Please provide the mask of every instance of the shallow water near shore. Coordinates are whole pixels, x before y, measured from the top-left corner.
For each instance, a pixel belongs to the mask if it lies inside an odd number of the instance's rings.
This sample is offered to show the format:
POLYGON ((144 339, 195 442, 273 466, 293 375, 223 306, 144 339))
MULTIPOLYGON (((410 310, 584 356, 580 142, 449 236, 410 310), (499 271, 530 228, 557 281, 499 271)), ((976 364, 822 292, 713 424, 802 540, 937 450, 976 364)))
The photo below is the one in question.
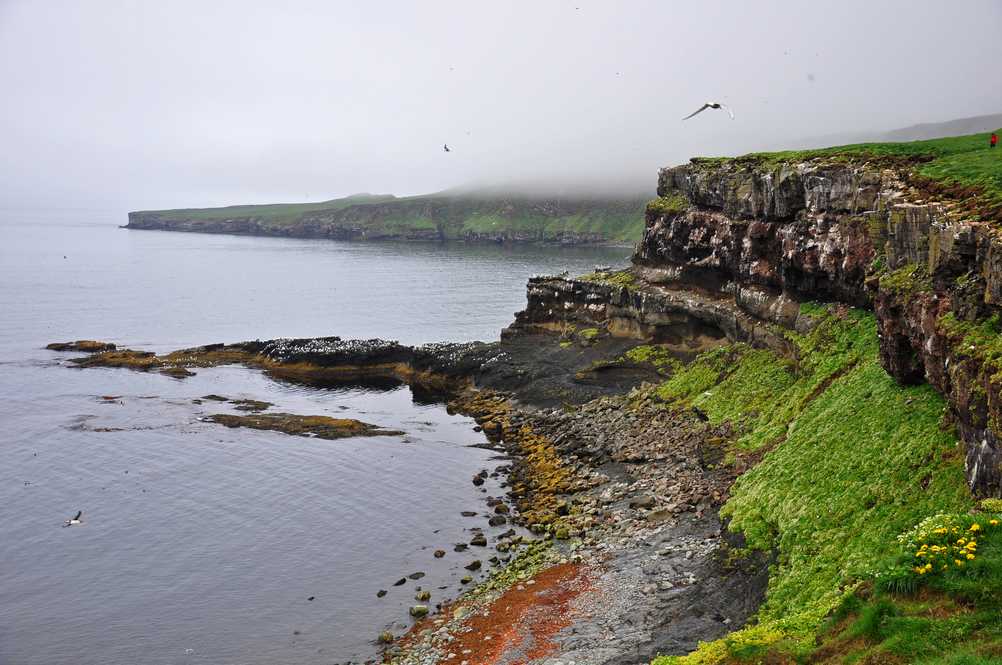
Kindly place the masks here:
POLYGON ((95 211, 0 212, 0 423, 0 519, 0 663, 324 663, 366 660, 377 652, 372 639, 386 626, 402 632, 417 585, 432 591, 432 604, 455 595, 464 564, 490 552, 455 554, 451 544, 470 541, 472 527, 492 533, 486 522, 484 498, 504 492, 492 478, 481 493, 469 480, 475 472, 505 463, 489 450, 471 446, 485 441, 468 418, 448 415, 442 405, 417 403, 408 389, 316 388, 277 382, 242 366, 202 369, 186 381, 122 370, 79 370, 65 366, 66 355, 41 349, 48 342, 90 337, 156 351, 206 343, 286 336, 384 337, 412 343, 446 340, 494 339, 524 302, 525 279, 538 272, 588 272, 596 264, 625 262, 629 248, 558 248, 358 243, 129 231, 116 228, 125 215, 95 211), (407 433, 403 436, 324 440, 224 427, 198 420, 208 414, 233 412, 230 404, 191 401, 209 393, 274 402, 269 411, 352 417, 407 433), (83 509, 84 525, 63 530, 62 520, 83 509), (427 576, 394 588, 393 581, 419 570, 427 576), (439 547, 449 553, 440 561, 431 555, 439 547), (482 513, 465 519, 461 510, 482 513))

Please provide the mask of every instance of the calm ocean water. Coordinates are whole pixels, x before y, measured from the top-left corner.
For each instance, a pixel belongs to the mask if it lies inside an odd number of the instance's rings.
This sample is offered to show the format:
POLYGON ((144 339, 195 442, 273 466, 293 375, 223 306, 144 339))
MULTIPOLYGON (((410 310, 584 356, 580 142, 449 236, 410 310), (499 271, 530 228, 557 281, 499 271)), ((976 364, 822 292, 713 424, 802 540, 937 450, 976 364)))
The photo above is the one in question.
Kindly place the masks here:
POLYGON ((491 533, 484 517, 462 518, 460 510, 484 511, 484 498, 504 491, 489 481, 483 494, 469 482, 474 472, 504 463, 493 453, 470 445, 484 442, 467 417, 449 416, 441 405, 415 403, 409 390, 321 389, 280 383, 240 366, 208 369, 185 381, 121 370, 78 370, 65 366, 65 355, 41 349, 48 342, 90 337, 156 351, 206 343, 287 336, 384 337, 410 343, 494 338, 524 303, 524 282, 533 272, 588 272, 596 263, 624 263, 629 249, 562 249, 344 243, 121 230, 124 214, 89 211, 0 212, 0 664, 310 664, 366 660, 375 654, 374 637, 386 627, 402 633, 417 585, 432 591, 432 603, 454 596, 471 554, 453 554, 451 544, 469 540, 474 526, 491 533), (212 425, 198 418, 229 408, 191 400, 209 393, 274 401, 273 411, 348 416, 406 431, 406 436, 323 441, 212 425), (84 525, 63 530, 60 524, 76 510, 84 510, 84 525), (419 570, 427 576, 395 588, 393 581, 419 570), (431 553, 439 547, 450 553, 439 561, 431 553))

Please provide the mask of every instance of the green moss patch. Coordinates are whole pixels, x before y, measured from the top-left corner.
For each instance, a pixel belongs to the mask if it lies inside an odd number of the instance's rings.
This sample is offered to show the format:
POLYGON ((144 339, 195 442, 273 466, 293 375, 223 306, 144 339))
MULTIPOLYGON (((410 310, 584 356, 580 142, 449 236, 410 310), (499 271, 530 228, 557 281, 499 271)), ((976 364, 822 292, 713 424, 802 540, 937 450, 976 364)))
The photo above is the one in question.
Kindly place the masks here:
POLYGON ((880 279, 880 287, 885 290, 890 291, 900 296, 908 297, 916 293, 931 289, 931 284, 924 270, 916 264, 908 264, 892 272, 882 275, 880 279))
POLYGON ((643 345, 632 348, 623 354, 623 359, 637 363, 648 364, 659 370, 673 370, 678 368, 681 364, 670 352, 667 348, 661 346, 651 345, 643 345))
POLYGON ((647 202, 646 211, 648 215, 672 215, 679 214, 686 211, 690 205, 688 201, 684 196, 677 194, 669 196, 662 196, 647 202))
POLYGON ((578 280, 598 283, 620 287, 633 288, 639 285, 637 277, 631 268, 612 272, 595 272, 583 275, 577 278, 578 280))
POLYGON ((1002 318, 998 315, 994 315, 986 319, 975 322, 969 322, 958 319, 952 312, 944 315, 938 321, 941 328, 951 339, 954 344, 954 352, 961 357, 972 357, 988 367, 991 373, 996 373, 1002 371, 1002 318))

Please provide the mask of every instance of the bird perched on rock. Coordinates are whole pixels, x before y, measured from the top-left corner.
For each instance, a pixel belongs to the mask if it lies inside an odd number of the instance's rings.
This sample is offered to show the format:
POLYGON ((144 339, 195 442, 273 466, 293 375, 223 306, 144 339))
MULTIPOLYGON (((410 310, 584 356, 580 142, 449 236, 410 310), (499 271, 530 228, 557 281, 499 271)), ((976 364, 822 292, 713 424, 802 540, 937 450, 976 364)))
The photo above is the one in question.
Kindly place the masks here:
POLYGON ((447 144, 443 144, 445 145, 443 146, 444 152, 451 152, 451 151, 447 144))
POLYGON ((78 525, 82 523, 82 511, 78 511, 74 517, 66 520, 65 521, 63 526, 67 527, 75 525, 78 525))
POLYGON ((707 102, 700 108, 686 117, 682 118, 682 120, 688 119, 702 112, 707 109, 721 109, 726 110, 732 119, 734 119, 734 115, 730 108, 718 102, 707 102))

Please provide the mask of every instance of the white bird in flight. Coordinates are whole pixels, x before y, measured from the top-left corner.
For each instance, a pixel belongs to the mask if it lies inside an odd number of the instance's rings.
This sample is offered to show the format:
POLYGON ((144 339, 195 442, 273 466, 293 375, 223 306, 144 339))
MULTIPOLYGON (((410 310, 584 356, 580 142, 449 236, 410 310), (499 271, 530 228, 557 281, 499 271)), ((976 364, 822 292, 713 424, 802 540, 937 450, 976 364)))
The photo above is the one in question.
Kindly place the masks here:
POLYGON ((65 520, 64 527, 70 527, 68 526, 78 525, 82 523, 82 511, 78 511, 76 515, 73 518, 65 520))
POLYGON ((691 114, 683 118, 682 120, 688 119, 702 112, 707 109, 723 109, 727 111, 733 121, 734 115, 730 108, 718 102, 707 102, 700 108, 691 114))

